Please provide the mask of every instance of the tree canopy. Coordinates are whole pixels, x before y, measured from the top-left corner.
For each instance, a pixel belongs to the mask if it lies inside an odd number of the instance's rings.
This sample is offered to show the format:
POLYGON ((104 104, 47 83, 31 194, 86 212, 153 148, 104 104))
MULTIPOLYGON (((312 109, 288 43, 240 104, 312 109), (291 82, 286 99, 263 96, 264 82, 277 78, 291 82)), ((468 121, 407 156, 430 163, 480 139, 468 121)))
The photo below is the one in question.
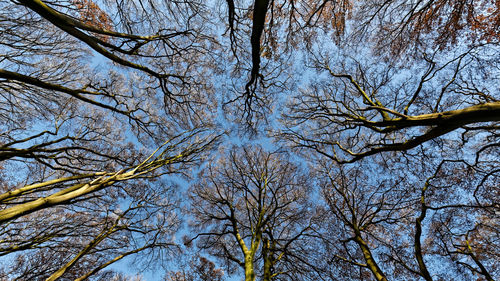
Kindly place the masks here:
POLYGON ((110 1, 90 0, 0 0, 0 280, 236 280, 500 280, 500 2, 492 0, 426 0, 422 1, 378 0, 265 0, 169 1, 135 0, 110 1))

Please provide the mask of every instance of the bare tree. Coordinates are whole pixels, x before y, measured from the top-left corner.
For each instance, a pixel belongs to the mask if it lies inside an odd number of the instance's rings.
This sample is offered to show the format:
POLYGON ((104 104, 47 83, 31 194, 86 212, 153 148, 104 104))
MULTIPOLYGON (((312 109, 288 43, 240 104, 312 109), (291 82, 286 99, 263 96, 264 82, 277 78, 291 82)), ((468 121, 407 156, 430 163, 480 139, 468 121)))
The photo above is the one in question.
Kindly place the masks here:
POLYGON ((279 94, 293 89, 294 80, 294 51, 310 47, 322 31, 330 29, 336 34, 334 38, 339 38, 344 32, 346 20, 352 7, 350 1, 271 1, 267 0, 245 1, 226 0, 227 8, 222 16, 226 29, 225 35, 229 38, 231 49, 229 56, 232 70, 230 77, 232 81, 231 91, 224 103, 227 115, 244 124, 254 130, 258 130, 259 124, 267 122, 272 114, 274 103, 281 98, 279 94))
POLYGON ((208 44, 217 44, 202 32, 203 22, 199 13, 204 7, 195 3, 177 3, 156 7, 153 2, 122 1, 108 4, 86 0, 82 1, 0 1, 0 155, 2 178, 0 188, 0 255, 5 256, 4 261, 18 260, 4 270, 10 279, 86 279, 93 276, 111 276, 103 271, 107 266, 125 257, 141 253, 137 264, 147 265, 151 260, 161 261, 176 249, 174 235, 179 223, 175 208, 177 200, 170 191, 173 184, 167 177, 172 174, 187 175, 191 167, 200 161, 215 140, 213 131, 206 131, 211 125, 211 109, 199 110, 200 105, 207 106, 212 84, 199 73, 207 74, 211 56, 204 56, 208 44), (175 14, 178 22, 168 20, 175 14))
POLYGON ((415 2, 399 1, 366 1, 353 16, 358 22, 355 27, 357 35, 361 35, 369 37, 377 50, 389 49, 392 51, 388 55, 395 57, 406 55, 412 55, 415 49, 430 48, 448 49, 460 44, 472 46, 486 42, 499 44, 499 36, 498 24, 500 20, 500 8, 495 1, 485 1, 463 0, 454 1, 444 0, 428 0, 415 2))
POLYGON ((307 174, 296 165, 285 160, 286 154, 278 152, 268 153, 258 146, 223 152, 227 157, 218 159, 216 163, 210 165, 202 175, 200 182, 191 188, 192 212, 194 218, 193 229, 198 229, 199 234, 189 240, 198 239, 197 246, 215 256, 225 263, 229 269, 239 266, 245 273, 245 280, 255 280, 258 276, 265 280, 275 280, 307 273, 304 269, 303 258, 306 253, 302 252, 311 229, 312 219, 307 196, 311 187, 307 174))
MULTIPOLYGON (((176 142, 165 144, 164 150, 157 155, 152 155, 139 165, 117 172, 58 178, 8 191, 2 194, 2 201, 6 207, 2 211, 1 255, 20 253, 20 257, 26 255, 23 250, 33 256, 33 260, 37 260, 39 255, 47 254, 46 248, 56 252, 52 256, 61 258, 35 268, 48 272, 47 280, 54 280, 66 274, 81 274, 72 279, 84 280, 124 257, 140 253, 145 266, 150 261, 164 261, 177 247, 173 238, 180 222, 176 210, 177 202, 170 186, 173 182, 159 180, 161 175, 176 173, 185 169, 198 157, 198 153, 206 149, 205 145, 194 144, 172 156, 167 155, 171 150, 177 148, 180 144, 176 142), (82 268, 76 273, 71 273, 73 268, 82 268), (124 203, 130 206, 122 211, 124 203)), ((22 275, 32 274, 41 278, 45 275, 34 271, 32 267, 22 275)), ((180 142, 185 142, 187 138, 182 138, 180 142)), ((13 277, 18 273, 12 272, 13 277)))
POLYGON ((367 273, 379 281, 403 275, 409 280, 481 279, 495 280, 498 257, 481 246, 491 242, 493 250, 498 246, 489 237, 495 237, 497 205, 494 198, 498 192, 492 183, 498 178, 498 135, 499 108, 498 93, 498 53, 497 30, 490 29, 498 14, 498 8, 492 2, 466 1, 423 1, 412 3, 393 1, 366 1, 365 5, 355 6, 352 11, 354 20, 364 19, 360 24, 347 22, 349 33, 338 43, 330 45, 332 50, 319 47, 309 49, 308 65, 316 74, 290 101, 288 111, 283 114, 284 129, 277 134, 310 159, 319 162, 324 167, 320 174, 328 179, 323 184, 323 193, 333 216, 325 246, 336 254, 332 258, 332 279, 339 278, 367 279, 367 273), (468 247, 472 235, 475 239, 475 246, 468 247), (462 42, 461 38, 474 38, 468 42, 462 42), (344 271, 335 271, 339 265, 344 271), (470 19, 462 25, 464 18, 470 19))
POLYGON ((220 281, 224 280, 224 273, 222 269, 216 267, 215 263, 204 257, 199 255, 193 255, 193 256, 188 265, 181 271, 171 271, 167 273, 164 279, 166 281, 208 281, 212 280, 216 281, 220 281))
POLYGON ((407 151, 447 135, 459 135, 450 132, 483 132, 494 137, 499 119, 499 103, 495 93, 497 85, 489 83, 488 78, 491 74, 485 60, 492 48, 486 45, 481 47, 473 48, 441 62, 437 61, 438 52, 430 56, 424 55, 424 62, 418 62, 424 71, 413 68, 400 71, 389 64, 369 66, 372 61, 348 58, 341 62, 328 60, 328 55, 318 56, 315 60, 315 66, 319 71, 327 74, 328 80, 315 81, 290 103, 290 112, 285 118, 288 128, 283 134, 294 146, 310 148, 339 163, 353 162, 369 156, 381 153, 407 151), (407 76, 406 71, 418 71, 419 76, 407 76))
POLYGON ((0 279, 81 280, 127 280, 135 278, 107 270, 108 266, 120 260, 136 258, 133 263, 142 269, 183 253, 185 261, 166 269, 166 280, 222 280, 222 267, 232 274, 239 268, 245 272, 245 280, 353 280, 405 278, 409 280, 498 279, 498 161, 500 108, 499 89, 499 4, 494 0, 355 1, 345 0, 163 1, 141 0, 102 1, 88 0, 0 0, 0 259, 0 279), (222 140, 227 148, 240 124, 253 134, 239 135, 242 139, 269 133, 302 154, 298 156, 281 151, 269 152, 260 147, 222 149, 206 158, 222 140), (182 221, 190 221, 186 243, 194 241, 203 254, 215 257, 213 261, 184 250, 175 238, 182 221), (199 170, 185 200, 172 176, 190 177, 199 170), (222 130, 231 137, 221 137, 222 130))
POLYGON ((332 278, 348 278, 356 280, 368 280, 367 273, 377 280, 389 280, 403 276, 408 280, 484 279, 493 281, 498 275, 498 268, 495 264, 499 257, 495 254, 498 243, 491 240, 499 235, 497 229, 498 204, 493 203, 496 195, 484 193, 493 188, 491 180, 497 177, 491 171, 482 169, 492 164, 489 160, 484 159, 479 162, 468 163, 463 160, 443 160, 433 164, 413 164, 412 170, 398 170, 408 164, 387 159, 390 168, 367 161, 349 165, 337 166, 323 162, 322 166, 318 165, 319 171, 324 177, 322 188, 328 212, 326 216, 327 226, 322 230, 325 249, 328 256, 332 278), (388 176, 370 177, 373 172, 386 173, 388 176))

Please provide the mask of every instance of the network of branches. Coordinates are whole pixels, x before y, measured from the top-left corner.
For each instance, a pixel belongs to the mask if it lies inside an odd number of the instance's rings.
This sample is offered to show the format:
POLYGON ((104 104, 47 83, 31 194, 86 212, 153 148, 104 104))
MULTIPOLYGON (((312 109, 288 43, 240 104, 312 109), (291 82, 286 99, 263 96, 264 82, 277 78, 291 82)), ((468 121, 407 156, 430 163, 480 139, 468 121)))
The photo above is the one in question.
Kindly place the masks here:
POLYGON ((496 0, 318 0, 218 0, 214 1, 94 0, 0 0, 0 280, 161 280, 165 281, 284 280, 500 280, 500 2, 496 0))

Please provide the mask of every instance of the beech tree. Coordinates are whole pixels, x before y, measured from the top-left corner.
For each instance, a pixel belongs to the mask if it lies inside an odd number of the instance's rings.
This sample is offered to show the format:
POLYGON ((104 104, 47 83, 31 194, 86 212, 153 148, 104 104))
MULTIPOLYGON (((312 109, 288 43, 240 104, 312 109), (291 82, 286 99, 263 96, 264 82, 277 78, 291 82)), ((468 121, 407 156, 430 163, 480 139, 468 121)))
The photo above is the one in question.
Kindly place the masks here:
POLYGON ((207 281, 211 280, 220 281, 224 280, 224 273, 222 269, 216 267, 214 263, 208 259, 202 256, 194 255, 194 256, 189 263, 183 270, 179 271, 171 271, 167 273, 164 279, 166 281, 207 281), (185 269, 188 268, 188 270, 185 269))
POLYGON ((266 123, 276 101, 281 99, 279 94, 294 89, 289 84, 294 84, 293 80, 295 75, 292 70, 294 65, 293 57, 300 48, 310 47, 316 37, 319 30, 332 29, 336 38, 343 34, 346 17, 352 6, 348 0, 334 1, 271 1, 267 0, 245 1, 227 0, 227 13, 223 19, 226 23, 226 31, 224 35, 228 36, 232 55, 230 59, 235 62, 230 65, 232 71, 230 77, 232 84, 230 88, 231 92, 224 101, 227 115, 245 124, 247 128, 254 130, 262 123, 266 123))
MULTIPOLYGON (((368 156, 384 152, 399 151, 406 151, 454 131, 482 131, 488 134, 497 127, 492 122, 499 121, 500 104, 494 93, 498 86, 488 82, 491 72, 481 73, 482 69, 490 69, 483 60, 494 48, 486 45, 468 50, 442 62, 435 61, 440 51, 435 52, 431 55, 423 54, 423 63, 424 71, 418 70, 421 76, 407 76, 388 64, 383 68, 368 66, 369 61, 359 61, 354 58, 343 59, 337 71, 331 66, 339 62, 328 60, 328 54, 321 54, 314 59, 316 70, 327 72, 328 80, 314 81, 309 88, 304 88, 301 95, 290 104, 291 110, 287 117, 289 124, 288 129, 284 133, 296 146, 309 147, 339 163, 353 162, 368 156), (295 123, 303 126, 294 127, 295 123), (348 73, 351 68, 353 73, 348 73)), ((413 68, 405 71, 415 71, 413 68)))
POLYGON ((0 6, 1 31, 0 48, 0 158, 2 170, 0 210, 1 255, 6 256, 4 274, 6 279, 83 280, 92 277, 108 280, 114 274, 104 271, 106 267, 128 256, 141 256, 137 265, 164 260, 178 248, 173 238, 180 221, 177 214, 177 198, 170 187, 176 185, 166 175, 187 175, 188 170, 199 161, 215 141, 214 131, 206 131, 210 124, 210 110, 198 111, 197 106, 205 103, 210 86, 197 75, 208 61, 197 58, 211 41, 200 32, 202 21, 185 22, 199 12, 197 5, 165 4, 164 8, 141 5, 132 1, 108 5, 92 1, 1 1, 0 6), (165 18, 167 14, 175 14, 178 21, 174 24, 165 18), (190 70, 195 63, 200 66, 190 70))
MULTIPOLYGON (((495 196, 491 197, 483 192, 487 190, 491 191, 493 173, 482 170, 483 163, 476 165, 471 165, 462 160, 444 160, 436 164, 434 172, 424 165, 414 164, 412 171, 401 172, 393 169, 388 176, 369 179, 371 172, 385 170, 367 163, 339 167, 325 162, 317 171, 323 176, 322 187, 324 199, 327 206, 326 225, 322 232, 331 270, 332 278, 348 278, 356 280, 370 279, 370 275, 377 280, 389 280, 402 277, 409 280, 472 279, 491 280, 497 275, 498 267, 488 261, 495 260, 490 251, 483 248, 482 243, 498 236, 496 229, 496 222, 485 219, 493 215, 498 206, 491 202, 495 196), (486 235, 491 238, 482 237, 476 240, 474 247, 470 243, 470 235, 486 235), (419 185, 414 184, 423 176, 429 176, 419 185), (472 193, 476 196, 463 196, 472 193)), ((496 251, 493 242, 491 250, 496 251)))
POLYGON ((464 279, 495 280, 499 278, 498 186, 500 99, 499 2, 491 0, 357 1, 345 0, 163 1, 141 0, 105 1, 91 0, 0 0, 0 260, 0 280, 141 280, 141 276, 108 269, 119 261, 132 261, 139 271, 163 265, 157 277, 169 280, 219 280, 241 274, 247 280, 393 280, 445 280, 464 279))
POLYGON ((472 46, 485 43, 499 43, 498 39, 499 31, 497 27, 500 19, 500 15, 498 3, 494 1, 485 1, 463 0, 453 1, 445 0, 411 1, 367 1, 361 6, 356 18, 362 24, 357 24, 357 32, 370 37, 374 40, 379 51, 388 46, 391 50, 390 55, 396 55, 411 54, 416 48, 437 47, 441 49, 448 49, 461 44, 472 46))
POLYGON ((264 280, 279 280, 283 278, 301 278, 301 274, 307 274, 307 261, 304 257, 308 238, 313 223, 307 195, 311 188, 307 174, 297 166, 285 160, 286 155, 278 152, 270 153, 259 147, 251 147, 222 153, 227 156, 219 159, 216 164, 209 166, 203 174, 202 181, 192 187, 191 192, 193 223, 199 233, 194 237, 187 237, 187 243, 197 239, 197 246, 208 251, 212 255, 222 260, 230 271, 237 265, 244 272, 245 280, 254 280, 258 277, 264 280))
POLYGON ((323 79, 313 79, 290 104, 291 111, 286 118, 289 130, 285 132, 296 145, 312 148, 340 163, 356 161, 367 156, 388 151, 406 151, 454 131, 470 130, 487 132, 496 128, 495 122, 499 121, 498 82, 498 29, 491 27, 498 19, 499 11, 498 4, 493 1, 420 1, 415 3, 372 1, 352 12, 353 18, 361 22, 351 23, 352 34, 347 34, 342 44, 350 44, 346 49, 339 45, 330 49, 310 49, 310 65, 323 79), (457 42, 460 37, 469 38, 470 42, 457 42), (390 45, 393 52, 385 52, 381 49, 390 45), (376 43, 366 48, 365 41, 376 43), (406 61, 400 57, 407 54, 406 61), (296 128, 294 124, 305 124, 296 128))
POLYGON ((384 2, 371 1, 369 4, 353 10, 353 18, 363 22, 350 24, 351 33, 341 41, 349 47, 332 44, 330 48, 310 48, 307 62, 316 75, 301 87, 299 94, 290 99, 289 110, 281 118, 286 128, 276 133, 322 168, 318 176, 329 178, 322 191, 332 218, 324 239, 327 251, 331 255, 330 279, 389 280, 402 276, 409 280, 481 279, 494 280, 498 269, 490 262, 499 259, 486 253, 480 258, 477 254, 484 251, 482 244, 491 242, 481 234, 475 246, 468 247, 471 235, 479 235, 479 231, 490 237, 497 237, 495 219, 489 220, 486 217, 497 217, 499 205, 494 202, 498 190, 491 185, 498 177, 498 30, 488 27, 498 15, 498 7, 490 1, 423 1, 405 5, 396 1, 384 2), (378 175, 371 179, 364 174, 378 175), (398 184, 386 184, 394 179, 398 184), (459 38, 470 38, 466 43, 459 38), (366 42, 376 43, 367 47, 366 42))

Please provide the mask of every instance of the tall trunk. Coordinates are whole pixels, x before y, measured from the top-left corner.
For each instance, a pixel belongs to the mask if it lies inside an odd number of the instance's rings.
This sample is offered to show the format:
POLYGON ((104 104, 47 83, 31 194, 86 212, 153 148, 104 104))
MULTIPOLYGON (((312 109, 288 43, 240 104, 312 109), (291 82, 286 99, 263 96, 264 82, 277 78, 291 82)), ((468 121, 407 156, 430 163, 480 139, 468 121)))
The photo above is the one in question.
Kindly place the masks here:
POLYGON ((263 281, 270 281, 272 276, 271 270, 273 265, 273 257, 272 253, 270 249, 271 248, 269 240, 265 239, 263 241, 263 249, 262 247, 263 254, 262 252, 264 262, 264 266, 263 281))
POLYGON ((377 281, 387 281, 387 278, 374 259, 372 254, 368 246, 364 240, 362 239, 361 234, 359 230, 355 230, 355 242, 359 245, 361 249, 367 265, 370 270, 373 274, 377 281))
POLYGON ((245 281, 255 281, 256 277, 255 275, 253 259, 253 255, 249 254, 248 254, 246 255, 245 256, 245 281))
POLYGON ((421 201, 422 206, 421 207, 421 214, 416 220, 415 242, 414 249, 415 254, 420 271, 421 276, 427 281, 431 281, 433 280, 428 270, 423 258, 421 242, 422 226, 422 221, 426 218, 427 207, 425 204, 425 199, 424 194, 428 186, 427 182, 422 192, 421 201))

